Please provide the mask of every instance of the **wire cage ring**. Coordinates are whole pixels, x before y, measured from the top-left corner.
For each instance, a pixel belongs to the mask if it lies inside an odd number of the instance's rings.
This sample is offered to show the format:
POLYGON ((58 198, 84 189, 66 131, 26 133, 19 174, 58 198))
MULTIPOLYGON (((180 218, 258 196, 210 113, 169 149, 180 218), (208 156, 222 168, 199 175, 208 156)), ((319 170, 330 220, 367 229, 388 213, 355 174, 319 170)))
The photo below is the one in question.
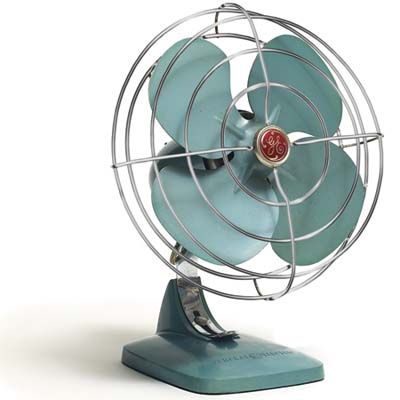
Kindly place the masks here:
MULTIPOLYGON (((112 164, 115 178, 123 204, 133 224, 145 242, 164 264, 190 284, 215 294, 229 298, 247 300, 274 300, 309 284, 320 276, 342 255, 355 243, 366 227, 373 213, 379 196, 383 173, 383 151, 382 136, 377 117, 370 99, 361 83, 351 68, 331 47, 315 34, 303 27, 291 21, 246 10, 233 3, 227 3, 218 8, 202 11, 188 16, 175 22, 155 36, 143 50, 132 66, 120 91, 115 110, 112 131, 112 164), (243 185, 230 166, 227 154, 231 151, 249 151, 253 149, 225 147, 224 139, 227 117, 239 98, 234 98, 225 113, 221 128, 220 148, 197 152, 191 152, 188 145, 188 123, 195 98, 202 85, 221 64, 244 54, 257 53, 263 70, 265 82, 260 84, 258 88, 264 87, 266 92, 265 111, 266 121, 268 121, 267 98, 270 87, 276 83, 269 81, 262 55, 265 51, 280 51, 292 57, 298 57, 315 69, 334 87, 341 99, 350 118, 354 133, 350 135, 342 135, 340 130, 332 137, 327 137, 325 122, 315 105, 301 92, 297 93, 316 114, 320 121, 324 137, 293 144, 302 145, 323 142, 325 151, 325 161, 321 176, 314 188, 299 199, 289 200, 279 181, 279 167, 273 170, 278 190, 285 201, 273 205, 287 208, 290 237, 279 241, 291 243, 292 259, 290 264, 262 273, 229 263, 214 254, 195 237, 179 218, 170 203, 162 185, 157 163, 161 159, 166 158, 185 157, 195 185, 213 213, 234 229, 245 235, 252 237, 250 232, 243 231, 226 218, 212 205, 199 184, 193 166, 191 156, 217 152, 221 152, 225 166, 231 177, 240 189, 253 198, 257 196, 243 185), (256 47, 229 56, 210 70, 195 89, 185 116, 185 153, 168 156, 157 156, 154 127, 158 98, 166 78, 177 59, 193 41, 200 37, 209 40, 225 37, 244 40, 255 43, 256 47), (189 40, 170 62, 158 86, 150 122, 150 157, 135 159, 131 158, 131 133, 133 113, 139 94, 150 76, 157 62, 151 65, 141 79, 131 99, 125 125, 124 136, 125 160, 121 161, 117 160, 117 140, 121 116, 121 105, 126 98, 127 88, 140 63, 149 51, 158 41, 176 28, 194 19, 209 15, 214 16, 214 22, 192 36, 189 40), (356 147, 356 172, 352 187, 343 205, 335 216, 328 224, 302 237, 295 237, 291 223, 291 206, 299 204, 315 192, 324 179, 329 163, 329 141, 338 141, 341 148, 356 147), (377 142, 379 154, 379 166, 375 189, 369 209, 364 219, 328 259, 303 271, 296 271, 296 241, 303 240, 316 235, 326 229, 341 215, 352 197, 361 167, 361 149, 363 149, 363 183, 366 191, 369 187, 369 144, 372 140, 377 142), (208 254, 236 273, 226 273, 199 263, 169 241, 160 231, 149 215, 143 202, 134 176, 133 165, 146 162, 151 162, 163 196, 176 221, 193 241, 208 254), (139 209, 152 230, 168 249, 181 259, 202 271, 223 278, 250 282, 257 294, 245 295, 225 292, 202 284, 187 275, 160 252, 144 232, 134 214, 125 194, 125 189, 120 176, 121 169, 125 169, 128 173, 132 190, 139 209), (256 20, 273 23, 289 31, 309 45, 323 59, 343 88, 343 92, 318 68, 298 55, 282 50, 263 49, 263 42, 259 38, 255 24, 256 20), (362 100, 366 103, 373 125, 372 132, 366 132, 363 117, 355 97, 336 65, 326 53, 327 50, 336 61, 350 76, 360 91, 362 100), (252 31, 252 36, 232 32, 220 33, 219 26, 246 19, 252 31), (262 279, 275 279, 288 281, 283 289, 273 293, 263 294, 257 282, 262 279), (220 20, 222 14, 234 15, 220 20), (306 278, 295 284, 296 278, 306 278), (350 145, 348 139, 353 141, 350 145)), ((274 242, 274 238, 255 237, 255 239, 274 242)), ((247 88, 238 95, 244 95, 253 88, 247 88)), ((296 88, 285 88, 296 92, 296 88)))

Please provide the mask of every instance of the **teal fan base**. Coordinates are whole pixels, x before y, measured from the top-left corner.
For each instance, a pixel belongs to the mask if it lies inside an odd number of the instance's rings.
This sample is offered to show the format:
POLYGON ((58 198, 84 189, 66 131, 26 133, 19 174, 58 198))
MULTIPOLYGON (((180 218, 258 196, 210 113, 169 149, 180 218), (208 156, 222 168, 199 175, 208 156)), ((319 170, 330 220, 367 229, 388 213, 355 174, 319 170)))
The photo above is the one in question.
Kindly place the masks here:
MULTIPOLYGON (((290 348, 257 338, 240 334, 238 338, 211 339, 197 332, 186 317, 178 293, 177 280, 171 280, 167 287, 162 305, 156 334, 129 344, 123 347, 122 363, 135 370, 159 380, 189 391, 204 394, 222 394, 244 392, 290 386, 320 381, 324 378, 323 364, 315 359, 290 348)), ((202 292, 201 294, 205 307, 207 307, 202 292)), ((213 323, 219 326, 210 313, 213 323)))

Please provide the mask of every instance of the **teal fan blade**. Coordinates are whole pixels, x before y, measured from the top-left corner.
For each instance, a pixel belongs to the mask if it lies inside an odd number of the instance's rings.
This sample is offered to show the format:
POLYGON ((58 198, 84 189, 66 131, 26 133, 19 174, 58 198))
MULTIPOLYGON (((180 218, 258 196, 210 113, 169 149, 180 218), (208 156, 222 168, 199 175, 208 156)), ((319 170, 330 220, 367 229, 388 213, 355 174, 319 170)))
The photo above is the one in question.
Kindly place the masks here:
MULTIPOLYGON (((340 123, 342 115, 342 103, 339 95, 331 83, 313 68, 300 60, 281 53, 264 52, 263 57, 267 67, 269 81, 293 87, 307 96, 320 112, 325 121, 329 135, 335 133, 340 123)), ((281 127, 288 133, 298 131, 307 133, 316 136, 323 136, 320 123, 304 101, 289 91, 279 87, 271 87, 268 97, 268 107, 269 113, 273 118, 272 123, 281 127)), ((313 64, 327 75, 329 79, 335 82, 333 77, 326 65, 313 49, 300 39, 291 35, 283 35, 275 38, 266 44, 264 48, 283 50, 299 55, 313 64)), ((265 114, 265 88, 248 93, 248 97, 251 107, 258 118, 262 119, 265 114)), ((248 81, 249 86, 265 81, 258 56, 252 67, 248 81)))
MULTIPOLYGON (((223 51, 205 39, 197 39, 181 54, 167 76, 161 89, 156 111, 156 119, 170 136, 184 148, 184 124, 186 112, 193 92, 198 84, 211 68, 226 57, 223 51)), ((225 63, 212 74, 199 91, 193 106, 189 122, 188 136, 189 149, 193 151, 212 149, 220 147, 220 135, 221 123, 225 111, 232 99, 230 88, 230 68, 229 63, 225 63)), ((153 109, 156 94, 163 75, 171 61, 189 39, 184 39, 174 44, 160 59, 151 76, 149 87, 149 94, 150 104, 153 109)), ((242 137, 243 131, 239 127, 246 123, 237 110, 233 109, 228 120, 225 146, 237 146, 238 140, 242 137)), ((203 156, 209 158, 221 158, 221 153, 214 153, 203 156)))
MULTIPOLYGON (((228 225, 213 212, 200 194, 187 167, 169 165, 162 169, 160 173, 162 184, 170 203, 180 219, 191 233, 208 249, 219 257, 233 264, 239 264, 252 258, 266 246, 267 242, 251 238, 237 231, 228 225)), ((256 201, 237 189, 236 185, 228 174, 224 166, 215 170, 196 170, 199 182, 204 192, 212 204, 228 219, 241 228, 256 235, 271 237, 278 219, 278 207, 268 207, 261 203, 256 201)), ((166 204, 161 192, 157 178, 152 185, 152 200, 153 208, 159 220, 172 237, 192 253, 202 259, 215 264, 222 264, 217 260, 211 257, 193 242, 192 240, 178 224, 166 204)), ((277 201, 274 191, 265 178, 257 174, 252 174, 249 185, 258 195, 271 201, 277 201)))
MULTIPOLYGON (((298 59, 284 53, 264 52, 263 57, 267 68, 269 81, 281 84, 297 89, 313 103, 324 119, 329 135, 333 135, 340 125, 342 114, 342 102, 336 90, 328 80, 311 66, 298 59)), ((295 236, 302 236, 324 226, 339 210, 347 195, 356 172, 356 166, 343 150, 330 143, 331 152, 328 173, 321 187, 303 203, 291 207, 295 236)), ((361 213, 365 193, 360 177, 357 175, 357 184, 354 194, 345 211, 334 224, 313 238, 303 241, 296 242, 296 261, 298 265, 308 265, 320 261, 337 248, 354 228, 361 213)), ((302 196, 310 190, 321 174, 324 158, 324 144, 314 144, 303 146, 293 147, 289 159, 279 170, 283 187, 291 201, 302 196)), ((288 90, 271 86, 268 101, 269 115, 273 117, 272 123, 282 128, 287 132, 303 132, 319 137, 324 136, 319 120, 306 103, 288 90)), ((335 86, 335 81, 327 66, 312 48, 295 36, 285 35, 274 38, 264 48, 288 51, 304 58, 321 70, 335 86)), ((256 116, 261 119, 264 115, 265 99, 265 88, 248 93, 249 102, 256 116)), ((273 238, 289 238, 289 231, 286 210, 281 208, 278 222, 273 238)), ((255 59, 248 81, 249 86, 264 81, 259 58, 255 59)), ((283 244, 274 243, 271 248, 285 261, 291 262, 291 243, 283 244)))
MULTIPOLYGON (((251 258, 264 248, 267 242, 254 239, 234 230, 212 211, 196 188, 187 166, 187 160, 165 160, 159 163, 164 189, 173 208, 189 231, 209 250, 232 264, 241 263, 251 258)), ((223 166, 215 170, 205 170, 202 157, 192 157, 200 184, 209 200, 227 219, 244 230, 263 237, 289 238, 286 210, 258 202, 239 189, 223 166)), ((217 47, 206 40, 197 39, 184 51, 168 75, 160 94, 156 115, 158 121, 176 142, 164 153, 184 152, 183 125, 187 108, 194 89, 203 77, 213 66, 225 58, 225 54, 217 47)), ((318 191, 301 204, 291 206, 296 236, 301 236, 321 227, 337 212, 349 190, 349 181, 356 171, 354 164, 344 151, 330 143, 331 152, 329 169, 325 180, 318 191)), ((330 136, 336 131, 341 121, 342 105, 336 90, 312 68, 298 60, 283 54, 264 53, 270 80, 293 87, 308 96, 324 117, 330 136)), ((194 104, 189 126, 189 151, 207 150, 220 147, 220 132, 223 115, 231 100, 229 64, 226 63, 209 78, 199 92, 194 104)), ((339 246, 356 225, 364 199, 364 189, 358 176, 356 190, 344 214, 329 228, 312 239, 296 242, 297 264, 307 265, 321 260, 339 246)), ((321 174, 324 157, 324 144, 294 147, 288 161, 280 169, 282 184, 290 199, 302 196, 312 187, 321 174)), ((288 132, 302 131, 315 136, 322 136, 320 123, 314 114, 292 94, 280 88, 272 88, 269 97, 269 111, 275 118, 272 122, 288 132)), ((225 137, 225 146, 251 146, 258 130, 264 126, 264 89, 249 93, 250 104, 256 116, 248 121, 234 108, 228 121, 225 137)), ((258 161, 254 153, 236 152, 231 163, 234 172, 242 183, 260 198, 276 202, 278 191, 266 180, 271 171, 258 161)), ((217 264, 221 264, 197 246, 178 224, 166 204, 153 171, 151 178, 153 207, 159 220, 174 239, 199 258, 217 264)), ((272 40, 266 47, 285 49, 307 59, 321 70, 334 82, 328 68, 315 52, 302 41, 286 34, 272 40)), ((154 97, 162 76, 170 62, 189 39, 185 39, 172 46, 161 58, 152 75, 149 87, 150 103, 154 108, 154 97)), ((291 262, 290 244, 273 244, 273 250, 284 260, 291 262)), ((259 62, 256 58, 249 79, 249 85, 263 81, 259 62)), ((207 158, 221 158, 221 153, 207 154, 207 158)))
MULTIPOLYGON (((178 158, 162 159, 156 162, 158 170, 162 170, 165 166, 175 166, 180 168, 187 169, 188 167, 187 161, 185 157, 178 158)), ((157 155, 158 156, 162 156, 175 155, 185 153, 185 149, 183 147, 172 141, 167 143, 157 155)), ((199 169, 205 169, 203 158, 199 156, 192 156, 191 158, 193 166, 196 170, 199 169)), ((149 175, 149 182, 151 187, 156 177, 156 174, 154 164, 152 164, 149 175)))
MULTIPOLYGON (((316 230, 328 223, 338 212, 345 200, 352 186, 356 172, 356 167, 348 154, 334 144, 330 144, 330 161, 326 176, 320 187, 310 197, 300 204, 291 206, 291 214, 295 236, 300 237, 316 230)), ((339 246, 354 229, 360 216, 365 195, 365 189, 359 176, 357 176, 355 191, 342 215, 337 219, 335 223, 322 232, 312 238, 296 242, 296 264, 301 265, 307 265, 315 263, 326 257, 339 246)), ((293 146, 290 158, 279 170, 281 183, 289 199, 293 200, 303 195, 311 189, 320 177, 323 167, 325 154, 323 143, 293 146)), ((288 224, 286 210, 282 209, 279 215, 278 223, 273 238, 289 238, 288 224)), ((291 243, 273 243, 272 247, 278 256, 291 263, 291 243)))

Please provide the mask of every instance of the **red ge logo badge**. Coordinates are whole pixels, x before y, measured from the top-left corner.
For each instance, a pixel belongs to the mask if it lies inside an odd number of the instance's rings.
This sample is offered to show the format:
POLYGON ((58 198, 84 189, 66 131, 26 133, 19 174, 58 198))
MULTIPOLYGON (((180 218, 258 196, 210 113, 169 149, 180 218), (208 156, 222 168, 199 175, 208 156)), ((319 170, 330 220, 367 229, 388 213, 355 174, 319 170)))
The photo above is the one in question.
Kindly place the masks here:
POLYGON ((255 147, 256 155, 260 162, 269 167, 275 167, 284 163, 288 158, 290 151, 290 142, 285 132, 280 128, 273 126, 267 126, 259 131, 256 137, 256 145, 255 147))

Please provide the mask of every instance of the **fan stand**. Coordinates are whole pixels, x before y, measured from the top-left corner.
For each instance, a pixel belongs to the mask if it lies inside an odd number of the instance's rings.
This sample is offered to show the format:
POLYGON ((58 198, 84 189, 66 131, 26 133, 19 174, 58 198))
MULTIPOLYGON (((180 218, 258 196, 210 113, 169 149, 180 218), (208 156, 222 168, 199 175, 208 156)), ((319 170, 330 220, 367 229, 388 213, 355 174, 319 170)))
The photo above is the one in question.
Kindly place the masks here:
POLYGON ((156 334, 123 346, 122 363, 135 370, 159 380, 189 391, 204 394, 220 394, 244 392, 303 384, 318 381, 324 378, 323 366, 321 362, 294 350, 271 342, 245 335, 239 335, 232 331, 224 331, 211 315, 201 289, 187 284, 183 279, 174 279, 169 282, 164 297, 160 313, 156 334))

